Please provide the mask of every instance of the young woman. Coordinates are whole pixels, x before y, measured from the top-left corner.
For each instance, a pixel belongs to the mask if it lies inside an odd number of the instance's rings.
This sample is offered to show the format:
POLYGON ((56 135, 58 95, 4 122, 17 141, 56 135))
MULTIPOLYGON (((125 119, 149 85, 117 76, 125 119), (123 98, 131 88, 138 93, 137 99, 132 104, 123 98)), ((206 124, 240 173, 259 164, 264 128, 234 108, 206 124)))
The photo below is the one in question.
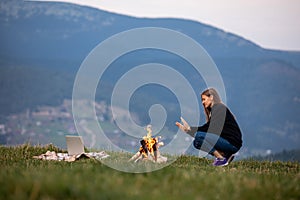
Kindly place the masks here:
POLYGON ((190 127, 186 121, 181 117, 182 124, 176 121, 176 125, 183 131, 195 138, 193 144, 195 148, 200 149, 216 157, 213 165, 218 166, 225 166, 229 164, 233 159, 236 152, 241 148, 242 144, 242 134, 233 114, 231 112, 222 102, 219 95, 215 89, 210 88, 201 93, 202 102, 204 109, 206 117, 206 122, 203 126, 197 127, 190 127))

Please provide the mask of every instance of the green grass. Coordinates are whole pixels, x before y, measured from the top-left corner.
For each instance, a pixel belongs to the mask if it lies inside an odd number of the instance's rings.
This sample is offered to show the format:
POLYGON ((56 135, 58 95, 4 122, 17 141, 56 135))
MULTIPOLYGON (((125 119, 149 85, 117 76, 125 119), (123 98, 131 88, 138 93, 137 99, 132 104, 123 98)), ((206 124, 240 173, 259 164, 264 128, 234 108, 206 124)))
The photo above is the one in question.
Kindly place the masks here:
MULTIPOLYGON (((6 147, 0 146, 0 199, 136 199, 140 198, 145 199, 237 199, 300 199, 300 182, 299 163, 283 162, 261 162, 249 160, 236 161, 226 167, 215 167, 211 166, 211 160, 188 156, 181 156, 173 163, 168 166, 154 172, 133 174, 121 172, 110 168, 96 160, 90 159, 83 159, 72 163, 68 163, 63 161, 44 161, 33 159, 32 156, 39 155, 49 150, 62 151, 52 145, 35 147, 28 145, 14 147, 6 147)), ((110 152, 110 161, 117 163, 128 159, 131 155, 120 153, 110 152)), ((153 165, 153 163, 142 163, 142 165, 153 165)))

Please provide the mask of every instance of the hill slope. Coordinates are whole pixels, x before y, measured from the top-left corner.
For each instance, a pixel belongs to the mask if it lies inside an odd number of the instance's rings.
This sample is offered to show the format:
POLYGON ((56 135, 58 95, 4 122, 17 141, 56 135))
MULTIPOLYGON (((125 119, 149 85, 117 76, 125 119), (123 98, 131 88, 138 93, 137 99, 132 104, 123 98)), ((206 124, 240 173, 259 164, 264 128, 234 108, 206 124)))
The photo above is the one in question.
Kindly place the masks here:
MULTIPOLYGON (((224 81, 228 98, 227 103, 235 114, 244 132, 244 147, 243 151, 272 149, 274 152, 298 147, 300 142, 299 134, 300 130, 299 120, 300 110, 300 84, 300 52, 293 52, 275 51, 264 49, 253 43, 238 36, 198 22, 178 19, 147 19, 130 17, 107 12, 92 8, 63 3, 10 1, 0 1, 0 65, 1 74, 0 95, 0 114, 3 122, 8 114, 22 111, 28 108, 33 108, 38 105, 50 105, 57 106, 65 100, 71 97, 72 87, 76 72, 83 60, 94 47, 102 41, 114 34, 134 28, 153 26, 178 30, 194 39, 206 49, 216 63, 224 81)), ((105 95, 97 94, 97 100, 104 100, 108 101, 114 85, 120 76, 134 66, 144 63, 155 62, 177 67, 184 67, 186 77, 190 77, 192 86, 198 91, 206 88, 201 78, 192 76, 194 73, 183 60, 161 52, 153 51, 137 52, 117 60, 111 68, 111 72, 105 81, 105 95)), ((166 106, 174 107, 174 102, 168 94, 155 88, 148 88, 148 90, 142 91, 133 110, 137 113, 143 123, 148 123, 147 106, 155 102, 165 102, 166 106), (162 95, 148 97, 151 91, 162 95)), ((174 128, 173 123, 180 115, 176 112, 170 112, 166 125, 170 128, 174 128)))

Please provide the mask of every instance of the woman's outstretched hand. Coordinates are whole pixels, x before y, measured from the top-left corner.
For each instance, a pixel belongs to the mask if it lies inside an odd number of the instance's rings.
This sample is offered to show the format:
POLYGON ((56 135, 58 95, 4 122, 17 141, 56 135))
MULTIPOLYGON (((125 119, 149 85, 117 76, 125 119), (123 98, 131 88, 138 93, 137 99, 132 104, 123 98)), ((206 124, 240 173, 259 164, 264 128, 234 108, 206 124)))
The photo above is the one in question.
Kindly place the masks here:
POLYGON ((191 129, 188 123, 181 117, 180 117, 182 124, 179 122, 174 123, 176 124, 176 127, 177 125, 179 129, 185 132, 191 131, 191 129))

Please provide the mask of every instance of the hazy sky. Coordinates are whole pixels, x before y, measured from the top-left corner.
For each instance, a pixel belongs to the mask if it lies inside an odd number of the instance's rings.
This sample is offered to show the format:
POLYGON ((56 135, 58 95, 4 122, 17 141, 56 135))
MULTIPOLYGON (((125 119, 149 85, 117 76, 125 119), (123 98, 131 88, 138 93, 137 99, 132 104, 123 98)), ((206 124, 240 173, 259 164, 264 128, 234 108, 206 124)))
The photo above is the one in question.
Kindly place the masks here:
POLYGON ((190 19, 205 23, 246 38, 265 48, 288 50, 300 50, 300 0, 59 0, 65 2, 76 3, 82 5, 87 5, 105 10, 128 15, 140 17, 172 17, 190 19))

